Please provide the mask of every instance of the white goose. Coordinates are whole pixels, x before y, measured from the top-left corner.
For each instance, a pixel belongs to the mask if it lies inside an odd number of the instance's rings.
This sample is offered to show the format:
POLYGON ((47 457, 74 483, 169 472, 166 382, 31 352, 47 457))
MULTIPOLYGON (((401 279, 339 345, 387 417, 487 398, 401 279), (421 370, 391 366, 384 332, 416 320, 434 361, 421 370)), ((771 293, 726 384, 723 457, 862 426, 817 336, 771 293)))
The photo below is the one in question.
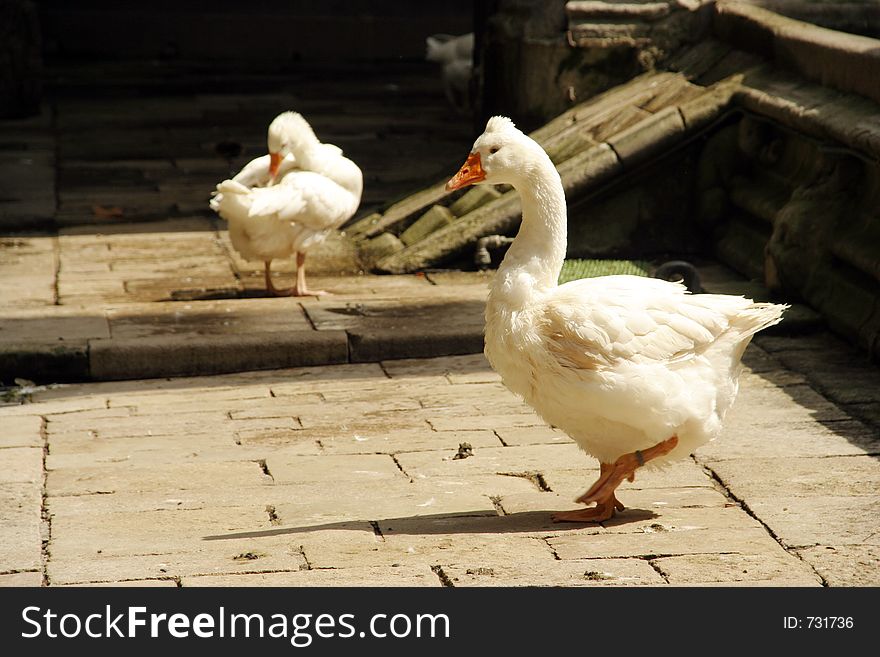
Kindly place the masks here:
POLYGON ((435 34, 426 38, 426 61, 441 63, 444 92, 450 104, 457 112, 465 112, 471 108, 472 104, 470 89, 470 83, 473 76, 473 65, 474 33, 469 33, 459 36, 455 36, 444 34, 435 34))
POLYGON ((260 260, 264 262, 266 287, 271 294, 301 296, 325 294, 324 290, 308 290, 305 277, 306 251, 324 240, 333 231, 354 215, 359 205, 363 186, 362 171, 334 145, 320 143, 307 121, 297 112, 284 112, 273 120, 268 133, 269 155, 254 159, 232 179, 219 183, 210 206, 229 222, 230 239, 235 249, 247 260, 260 260), (277 290, 272 283, 270 269, 272 259, 288 257, 297 253, 297 276, 295 286, 288 290, 277 290))
POLYGON ((741 356, 754 333, 780 321, 785 305, 757 303, 743 297, 724 295, 689 295, 683 285, 647 277, 609 276, 557 284, 566 251, 566 204, 560 176, 542 148, 504 117, 492 117, 460 171, 446 185, 450 191, 473 183, 513 185, 522 199, 522 224, 492 283, 486 309, 485 353, 507 387, 524 398, 546 421, 569 434, 583 450, 600 460, 601 474, 595 484, 575 501, 595 505, 553 515, 556 521, 603 521, 624 508, 614 493, 625 478, 632 481, 637 468, 656 458, 655 466, 686 455, 718 435, 723 418, 736 396, 741 356))

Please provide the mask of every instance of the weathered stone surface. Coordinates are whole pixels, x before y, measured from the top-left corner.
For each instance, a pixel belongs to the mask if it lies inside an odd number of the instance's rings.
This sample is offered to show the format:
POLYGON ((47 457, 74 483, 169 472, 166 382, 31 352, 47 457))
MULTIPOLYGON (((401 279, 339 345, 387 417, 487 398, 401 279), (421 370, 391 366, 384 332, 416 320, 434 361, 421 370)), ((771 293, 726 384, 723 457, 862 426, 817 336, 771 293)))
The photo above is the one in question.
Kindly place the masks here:
POLYGON ((362 259, 368 263, 373 263, 387 256, 402 250, 405 248, 405 244, 395 235, 389 232, 384 232, 364 242, 360 246, 360 254, 362 259))
POLYGON ((739 406, 741 410, 730 414, 726 420, 721 436, 716 440, 698 449, 697 454, 700 461, 710 463, 720 460, 747 458, 759 454, 769 457, 785 458, 860 455, 876 451, 878 447, 877 432, 857 422, 850 421, 832 422, 821 424, 817 422, 789 421, 783 419, 765 421, 743 406, 739 406))
POLYGON ((543 427, 536 426, 520 427, 499 427, 494 431, 505 446, 517 446, 539 444, 554 444, 571 442, 571 439, 565 434, 559 430, 546 425, 543 427))
POLYGON ((870 83, 880 72, 880 58, 876 54, 876 41, 859 35, 838 32, 776 14, 766 9, 743 2, 728 2, 718 8, 714 25, 721 36, 739 47, 755 50, 778 61, 782 66, 793 68, 809 78, 845 91, 853 91, 880 102, 880 97, 870 83))
POLYGON ((321 431, 311 430, 303 432, 320 440, 321 449, 328 454, 398 453, 414 451, 445 451, 451 455, 455 455, 463 444, 468 444, 474 449, 496 447, 500 445, 498 437, 492 431, 440 432, 432 431, 428 427, 412 429, 400 429, 390 432, 381 428, 368 428, 360 429, 353 427, 346 430, 330 429, 321 431))
MULTIPOLYGON (((628 487, 619 489, 618 499, 627 507, 620 515, 620 523, 626 524, 642 519, 653 519, 662 523, 668 509, 687 508, 722 508, 730 505, 730 501, 723 494, 708 485, 704 487, 670 488, 636 488, 628 487)), ((536 485, 530 490, 524 493, 509 493, 501 496, 498 503, 507 515, 540 511, 548 513, 580 508, 584 506, 573 500, 592 484, 596 476, 584 476, 580 488, 553 490, 542 490, 536 485)), ((602 524, 608 527, 612 527, 616 519, 602 524)), ((557 531, 566 525, 558 523, 555 527, 557 531)), ((545 477, 544 482, 549 489, 549 484, 545 477)))
POLYGON ((644 20, 652 20, 667 16, 671 10, 669 2, 653 2, 624 4, 614 4, 607 2, 583 0, 574 0, 566 3, 566 12, 569 18, 579 19, 590 18, 636 18, 644 20))
POLYGON ((231 436, 234 430, 249 428, 273 428, 300 429, 298 421, 289 414, 281 417, 257 418, 238 421, 229 421, 222 410, 207 411, 194 413, 178 412, 171 412, 160 422, 156 422, 150 427, 144 428, 144 418, 154 416, 152 411, 140 416, 132 414, 129 409, 123 408, 113 409, 118 415, 83 417, 57 417, 50 421, 48 428, 51 443, 60 438, 64 440, 67 434, 75 434, 75 438, 84 433, 103 440, 126 437, 141 438, 175 435, 181 432, 194 433, 204 433, 208 426, 219 435, 231 436))
POLYGON ((448 207, 454 217, 460 217, 489 202, 499 197, 501 194, 495 187, 484 185, 471 187, 469 190, 448 207))
POLYGON ((880 534, 866 529, 865 518, 876 517, 880 510, 880 495, 876 495, 876 488, 860 495, 848 496, 841 495, 839 489, 830 485, 826 494, 807 497, 783 495, 764 498, 753 498, 749 504, 750 508, 761 521, 772 527, 776 536, 788 547, 803 548, 816 544, 825 545, 880 545, 880 534))
POLYGON ((83 380, 87 378, 89 373, 88 350, 86 341, 62 342, 56 340, 49 342, 4 343, 0 348, 0 380, 11 382, 16 378, 22 378, 41 383, 48 383, 83 380))
POLYGON ((42 418, 38 416, 3 417, 3 428, 0 434, 0 448, 11 447, 42 447, 43 439, 41 431, 43 424, 42 418))
POLYGON ((40 587, 42 584, 42 573, 38 571, 26 571, 6 574, 0 574, 0 587, 40 587))
POLYGON ((827 496, 831 493, 856 497, 874 495, 880 485, 880 470, 877 466, 877 460, 871 455, 787 458, 743 458, 735 460, 713 462, 711 467, 730 490, 738 497, 766 499, 776 497, 779 493, 779 482, 785 480, 787 495, 812 498, 827 496))
POLYGON ((179 577, 183 575, 288 570, 304 566, 302 555, 283 538, 274 535, 269 517, 264 509, 256 506, 250 508, 216 507, 212 509, 168 510, 134 513, 83 513, 72 516, 53 514, 53 536, 48 549, 52 555, 49 577, 52 584, 179 577))
POLYGON ((402 273, 421 270, 443 261, 480 237, 491 234, 502 234, 508 231, 515 223, 521 211, 518 197, 515 192, 508 192, 495 200, 481 206, 458 221, 432 233, 430 239, 421 241, 399 252, 381 259, 375 266, 378 271, 389 273, 402 273))
POLYGON ((434 330, 427 334, 421 326, 401 330, 393 334, 387 329, 379 328, 349 329, 350 355, 352 362, 372 362, 389 359, 464 354, 481 352, 483 348, 483 334, 482 327, 475 326, 471 327, 457 325, 453 327, 435 326, 434 330))
POLYGON ((544 421, 527 407, 520 407, 521 412, 501 415, 483 414, 475 417, 463 415, 459 412, 449 413, 442 413, 441 409, 427 410, 427 420, 435 431, 459 431, 492 429, 500 427, 538 427, 547 426, 544 421))
POLYGON ((336 481, 350 482, 355 487, 361 482, 367 483, 379 480, 393 480, 404 477, 390 455, 331 455, 316 457, 305 455, 286 455, 282 453, 272 455, 266 459, 266 465, 273 479, 276 484, 315 482, 323 481, 329 477, 336 481))
POLYGON ((216 373, 252 369, 265 369, 345 362, 349 356, 345 334, 333 331, 280 331, 271 334, 271 341, 264 335, 244 335, 217 337, 203 336, 195 343, 186 336, 158 336, 150 338, 91 340, 89 353, 90 375, 97 379, 114 379, 150 376, 176 376, 199 373, 216 373))
POLYGON ((304 304, 304 308, 310 320, 319 331, 330 330, 352 330, 408 328, 412 331, 426 332, 449 325, 448 318, 451 313, 456 315, 457 324, 470 328, 483 327, 484 291, 477 289, 456 300, 439 293, 431 297, 424 295, 392 300, 385 299, 350 301, 336 300, 304 304))
POLYGON ((42 484, 42 469, 43 451, 42 447, 10 447, 0 450, 0 484, 32 484, 38 486, 42 484))
POLYGON ((252 573, 237 575, 183 577, 181 583, 183 587, 200 586, 217 586, 222 587, 237 586, 284 587, 345 587, 358 586, 381 587, 438 587, 442 585, 435 573, 426 565, 411 567, 396 567, 391 569, 379 567, 355 567, 264 573, 252 573))
POLYGON ((404 471, 413 477, 450 477, 455 478, 476 475, 493 475, 501 473, 515 473, 540 472, 570 467, 573 460, 581 457, 581 451, 571 443, 560 445, 533 445, 521 447, 498 447, 475 450, 473 456, 463 459, 452 459, 447 452, 419 452, 398 454, 397 459, 404 471))
POLYGON ((90 338, 110 338, 110 333, 107 321, 103 316, 88 316, 80 309, 61 309, 60 313, 54 308, 41 310, 39 314, 31 312, 26 315, 22 314, 0 318, 0 337, 11 343, 53 343, 59 347, 64 347, 66 343, 78 344, 90 338))
MULTIPOLYGON (((435 518, 439 516, 470 515, 496 516, 497 512, 492 499, 478 486, 464 486, 459 482, 442 479, 417 479, 413 481, 400 477, 395 480, 379 479, 344 480, 345 494, 339 495, 339 483, 329 481, 297 483, 277 486, 273 492, 273 505, 279 526, 285 527, 292 535, 345 527, 353 521, 382 521, 393 527, 398 521, 406 522, 419 517, 435 518)), ((512 484, 498 491, 506 493, 526 487, 512 484)))
POLYGON ((50 259, 48 266, 41 263, 39 272, 30 273, 20 273, 17 267, 3 266, 2 270, 5 275, 0 283, 0 298, 7 308, 37 308, 44 309, 54 304, 54 278, 52 274, 53 265, 50 259))
POLYGON ((367 216, 360 222, 356 222, 349 228, 349 232, 366 237, 374 237, 380 233, 393 228, 420 210, 436 202, 446 195, 445 181, 407 197, 391 206, 383 213, 380 219, 373 215, 367 216))
POLYGON ((436 565, 440 563, 475 562, 489 566, 516 565, 524 562, 551 563, 555 560, 551 551, 540 538, 526 536, 510 535, 500 542, 496 534, 473 533, 476 528, 472 524, 466 533, 457 533, 456 528, 469 521, 480 523, 480 517, 450 517, 428 519, 418 518, 379 522, 379 528, 384 538, 373 543, 372 548, 366 549, 361 545, 350 545, 323 534, 320 542, 312 540, 313 535, 303 537, 304 552, 313 568, 344 567, 348 563, 373 566, 381 565, 410 567, 421 564, 436 565))
POLYGON ((493 566, 483 566, 479 560, 451 565, 442 565, 442 571, 455 587, 478 586, 553 586, 569 587, 590 586, 656 586, 665 584, 664 580, 648 561, 641 559, 582 559, 550 564, 528 564, 493 566))
MULTIPOLYGON (((0 573, 33 570, 40 570, 42 563, 41 509, 42 501, 42 489, 41 482, 11 483, 4 481, 0 485, 0 540, 0 573)), ((0 458, 5 452, 11 450, 0 450, 0 458)), ((12 464, 8 461, 2 465, 7 467, 12 464)), ((3 479, 11 479, 8 474, 3 479)))
POLYGON ((361 386, 368 382, 381 381, 387 378, 379 364, 373 363, 333 365, 325 367, 308 367, 276 372, 268 379, 272 395, 278 397, 330 390, 345 390, 361 386))
POLYGON ((138 468, 134 467, 105 466, 81 467, 49 471, 47 479, 47 491, 52 496, 75 495, 98 495, 113 492, 153 491, 164 490, 172 497, 179 491, 197 489, 207 486, 216 481, 223 481, 225 486, 253 487, 261 484, 270 485, 272 480, 262 472, 259 462, 192 462, 171 466, 138 468))
POLYGON ((490 381, 499 381, 500 377, 493 371, 482 353, 481 354, 454 356, 444 358, 424 359, 402 359, 393 361, 383 362, 382 367, 392 379, 401 379, 406 383, 411 377, 424 376, 444 376, 454 383, 476 383, 490 381))
POLYGON ((30 394, 31 400, 22 400, 22 403, 2 406, 2 415, 12 417, 33 416, 37 414, 63 414, 74 409, 95 409, 106 408, 106 400, 99 398, 77 397, 70 399, 64 399, 65 395, 56 396, 51 394, 61 389, 66 391, 65 384, 56 384, 30 394), (31 402, 35 403, 42 395, 48 395, 45 401, 40 401, 40 406, 33 406, 31 402))
POLYGON ((818 545, 816 546, 797 550, 797 554, 812 566, 821 577, 832 587, 878 586, 880 579, 877 572, 876 565, 880 559, 880 547, 873 545, 840 545, 834 546, 818 545))
MULTIPOLYGON (((814 585, 820 580, 787 550, 874 544, 876 466, 863 425, 852 421, 759 348, 754 351, 760 373, 743 375, 741 397, 730 418, 736 432, 663 470, 646 469, 621 486, 618 497, 628 508, 602 524, 552 523, 552 512, 577 508, 573 500, 597 478, 598 464, 562 435, 548 427, 500 384, 482 354, 160 380, 111 382, 62 386, 33 393, 33 403, 0 408, 0 419, 34 434, 45 416, 48 442, 47 506, 52 525, 47 564, 49 584, 197 581, 268 584, 275 571, 294 582, 302 572, 309 582, 384 584, 398 572, 431 573, 430 585, 582 585, 814 585)), ((3 526, 31 528, 29 542, 12 533, 26 571, 40 572, 41 460, 34 457, 32 483, 8 484, 30 490, 29 520, 3 526)), ((853 580, 840 561, 816 566, 825 582, 853 580)), ((20 448, 42 454, 41 444, 0 450, 0 457, 20 448)))
POLYGON ((400 236, 400 240, 404 245, 409 246, 420 241, 432 233, 443 227, 450 225, 455 219, 455 215, 447 207, 439 205, 434 205, 405 230, 400 236))
POLYGON ((205 548, 201 550, 189 551, 179 548, 163 553, 157 553, 146 543, 141 548, 142 554, 114 556, 99 554, 80 554, 52 559, 48 568, 49 585, 63 585, 90 582, 97 583, 143 579, 175 578, 191 575, 209 575, 297 569, 305 565, 300 554, 289 552, 289 547, 286 543, 267 545, 268 541, 230 540, 221 548, 205 548))
POLYGON ((806 586, 821 586, 821 581, 811 567, 795 556, 782 552, 769 556, 765 554, 740 554, 690 555, 661 558, 653 561, 654 565, 662 572, 669 584, 681 586, 691 586, 697 584, 715 584, 737 582, 752 582, 763 585, 806 586))
POLYGON ((613 149, 624 165, 629 168, 633 167, 666 148, 685 131, 686 127, 680 113, 675 107, 661 110, 632 127, 621 132, 614 137, 609 139, 608 143, 613 149))
POLYGON ((780 549, 763 528, 747 527, 686 530, 686 533, 672 532, 655 532, 638 535, 637 541, 632 534, 621 533, 596 534, 587 541, 575 536, 565 536, 548 539, 550 544, 560 559, 651 557, 707 553, 738 552, 762 553, 780 549))

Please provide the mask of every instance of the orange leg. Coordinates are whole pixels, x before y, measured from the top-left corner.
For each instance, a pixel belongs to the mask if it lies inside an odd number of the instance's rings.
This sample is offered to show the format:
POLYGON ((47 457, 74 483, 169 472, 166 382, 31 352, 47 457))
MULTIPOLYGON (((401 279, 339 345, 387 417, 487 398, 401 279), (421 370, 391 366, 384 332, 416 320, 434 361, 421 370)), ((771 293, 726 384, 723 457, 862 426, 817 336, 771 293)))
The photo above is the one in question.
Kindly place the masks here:
POLYGON ((576 502, 587 504, 595 503, 595 506, 584 509, 554 514, 553 520, 557 522, 600 522, 611 518, 616 510, 623 510, 624 506, 616 499, 615 492, 618 486, 625 480, 633 481, 636 469, 651 460, 669 453, 678 443, 677 435, 672 437, 646 450, 625 454, 619 458, 612 464, 600 463, 600 477, 586 492, 577 498, 576 502))
MULTIPOLYGON (((610 519, 614 514, 615 510, 623 511, 625 507, 616 497, 612 489, 610 496, 602 500, 596 502, 595 506, 577 510, 561 512, 553 514, 552 519, 555 522, 600 522, 610 519)), ((600 480, 606 477, 613 467, 612 464, 604 463, 600 463, 600 480)))
POLYGON ((271 265, 271 261, 265 261, 265 282, 267 291, 273 296, 279 297, 282 296, 291 296, 294 292, 292 288, 284 289, 277 289, 272 282, 270 269, 271 265))
POLYGON ((306 253, 297 252, 297 280, 292 292, 293 296, 316 296, 329 294, 327 291, 321 290, 309 290, 306 284, 305 273, 305 263, 306 253))

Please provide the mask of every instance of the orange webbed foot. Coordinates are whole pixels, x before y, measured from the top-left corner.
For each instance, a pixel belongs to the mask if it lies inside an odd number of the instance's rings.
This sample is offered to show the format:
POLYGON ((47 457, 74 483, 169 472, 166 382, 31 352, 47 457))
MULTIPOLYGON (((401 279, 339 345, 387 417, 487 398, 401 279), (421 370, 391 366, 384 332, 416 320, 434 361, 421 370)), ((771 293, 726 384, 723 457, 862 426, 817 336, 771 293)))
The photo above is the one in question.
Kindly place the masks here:
POLYGON ((626 508, 613 494, 609 497, 598 502, 594 506, 582 509, 560 512, 553 514, 552 519, 555 522, 601 522, 609 519, 614 516, 615 511, 622 511, 626 508))

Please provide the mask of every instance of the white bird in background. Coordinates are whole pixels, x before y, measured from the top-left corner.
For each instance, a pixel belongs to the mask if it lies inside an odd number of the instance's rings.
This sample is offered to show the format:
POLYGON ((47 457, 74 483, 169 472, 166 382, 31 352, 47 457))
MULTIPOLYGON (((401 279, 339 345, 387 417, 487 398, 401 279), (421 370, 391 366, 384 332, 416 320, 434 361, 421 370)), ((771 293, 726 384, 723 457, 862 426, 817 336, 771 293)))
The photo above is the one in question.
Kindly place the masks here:
POLYGON ((736 397, 741 357, 753 334, 778 322, 787 306, 756 302, 739 296, 688 293, 682 284, 646 277, 620 275, 584 279, 557 285, 566 250, 567 217, 564 191, 559 174, 542 148, 504 117, 492 117, 460 171, 446 184, 449 191, 471 184, 510 184, 519 191, 522 203, 522 224, 490 287, 486 311, 485 353, 507 387, 524 398, 546 421, 569 434, 583 450, 600 460, 600 478, 576 501, 594 506, 555 514, 554 521, 603 521, 624 508, 614 491, 626 479, 633 481, 636 469, 652 460, 655 465, 684 457, 719 434, 724 416, 736 397))
POLYGON ((471 81, 473 74, 473 60, 474 38, 473 32, 458 36, 454 36, 446 34, 436 34, 426 38, 426 60, 442 64, 442 77, 445 95, 450 104, 459 112, 464 113, 472 107, 471 92, 471 81))
POLYGON ((269 154, 253 160, 232 179, 219 183, 210 206, 229 222, 229 236, 234 247, 247 261, 259 260, 265 262, 265 279, 267 290, 275 296, 301 296, 325 294, 324 290, 308 290, 305 275, 305 258, 308 249, 324 241, 326 237, 353 216, 359 206, 363 187, 362 171, 334 145, 321 143, 306 120, 297 112, 283 112, 270 123, 268 135, 269 154), (295 286, 288 290, 275 289, 271 279, 271 260, 288 257, 296 252, 297 274, 295 286))

